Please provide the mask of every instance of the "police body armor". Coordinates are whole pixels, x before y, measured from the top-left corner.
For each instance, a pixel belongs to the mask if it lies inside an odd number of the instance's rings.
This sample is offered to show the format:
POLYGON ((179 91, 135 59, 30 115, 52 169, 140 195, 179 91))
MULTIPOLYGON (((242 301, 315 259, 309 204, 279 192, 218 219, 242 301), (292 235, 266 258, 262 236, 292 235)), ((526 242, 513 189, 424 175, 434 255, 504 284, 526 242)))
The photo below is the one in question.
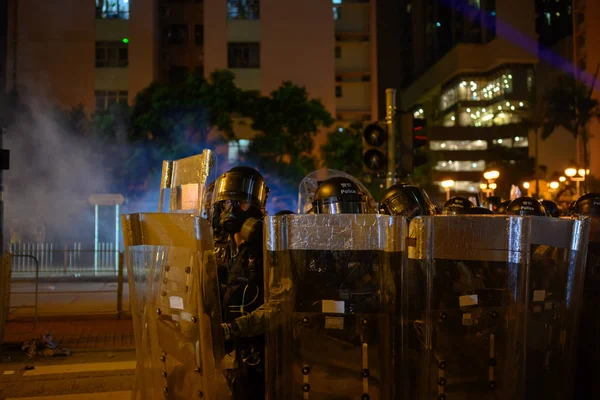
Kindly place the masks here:
POLYGON ((164 163, 159 210, 166 209, 172 213, 147 213, 123 215, 122 222, 136 344, 137 368, 132 398, 137 400, 168 399, 176 400, 202 397, 204 399, 229 399, 231 395, 221 365, 225 357, 216 263, 210 222, 201 217, 203 189, 214 161, 209 150, 201 155, 164 163), (172 190, 168 197, 167 190, 172 190))
POLYGON ((269 217, 266 224, 265 274, 268 278, 265 303, 273 310, 267 321, 267 398, 274 400, 297 399, 395 399, 393 392, 393 320, 396 295, 391 263, 399 262, 402 252, 404 219, 370 214, 340 214, 336 215, 292 215, 269 217))
POLYGON ((542 217, 463 215, 419 217, 411 221, 408 254, 408 268, 417 281, 402 288, 407 292, 409 329, 409 370, 416 371, 413 385, 417 391, 410 397, 421 399, 492 399, 569 398, 569 375, 572 361, 579 292, 575 288, 582 284, 581 273, 583 245, 579 239, 587 228, 583 222, 542 217))

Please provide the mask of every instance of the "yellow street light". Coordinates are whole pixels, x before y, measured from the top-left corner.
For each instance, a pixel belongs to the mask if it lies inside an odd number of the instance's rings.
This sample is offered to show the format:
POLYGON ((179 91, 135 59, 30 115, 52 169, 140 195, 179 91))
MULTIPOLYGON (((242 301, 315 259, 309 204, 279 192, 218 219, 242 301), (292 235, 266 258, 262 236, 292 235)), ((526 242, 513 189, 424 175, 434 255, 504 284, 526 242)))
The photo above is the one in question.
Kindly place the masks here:
POLYGON ((489 180, 494 180, 498 178, 500 174, 499 175, 499 171, 495 170, 490 170, 492 171, 485 171, 483 175, 486 180, 491 181, 489 180))
POLYGON ((564 182, 566 181, 566 177, 562 176, 559 177, 559 182, 564 182))
POLYGON ((590 170, 588 168, 586 171, 586 175, 589 175, 590 174, 590 170))
POLYGON ((522 185, 524 189, 529 189, 530 187, 530 183, 528 182, 524 182, 522 185))
POLYGON ((582 177, 585 177, 586 173, 586 170, 584 169, 579 169, 578 171, 578 175, 582 177))
POLYGON ((573 177, 577 174, 577 170, 574 168, 567 168, 565 171, 565 175, 572 178, 573 177))
POLYGON ((446 195, 446 199, 447 201, 450 200, 451 196, 450 192, 455 183, 453 180, 446 180, 441 182, 442 187, 445 189, 446 195))
POLYGON ((560 185, 559 182, 555 181, 551 181, 549 185, 551 189, 555 190, 559 188, 560 185))
POLYGON ((495 190, 497 188, 497 184, 495 183, 491 183, 489 186, 490 189, 495 190))

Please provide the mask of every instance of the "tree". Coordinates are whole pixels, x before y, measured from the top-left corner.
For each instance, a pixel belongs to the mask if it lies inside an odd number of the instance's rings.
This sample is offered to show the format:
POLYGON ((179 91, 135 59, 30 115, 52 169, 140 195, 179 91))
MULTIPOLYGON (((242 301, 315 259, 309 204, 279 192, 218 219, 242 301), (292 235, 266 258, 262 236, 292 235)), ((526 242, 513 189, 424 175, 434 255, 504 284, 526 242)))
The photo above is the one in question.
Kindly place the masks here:
POLYGON ((583 84, 570 75, 565 75, 560 78, 557 86, 547 92, 543 98, 542 111, 543 116, 541 137, 544 139, 548 138, 554 132, 557 127, 561 126, 570 132, 576 138, 581 138, 583 147, 583 159, 585 169, 589 168, 589 122, 600 117, 600 111, 598 107, 598 101, 591 98, 587 86, 583 84))
POLYGON ((314 143, 314 138, 321 127, 328 127, 334 122, 330 114, 319 100, 309 98, 306 89, 295 85, 290 82, 284 82, 280 87, 271 93, 268 97, 255 94, 245 94, 244 108, 240 110, 241 115, 252 119, 251 128, 258 133, 253 139, 246 159, 271 177, 277 177, 282 185, 289 187, 297 185, 304 176, 316 168, 316 162, 312 154, 314 143))
POLYGON ((326 143, 321 146, 321 153, 324 165, 328 168, 339 170, 346 172, 353 176, 359 177, 363 175, 362 137, 362 134, 365 126, 363 122, 358 121, 351 124, 348 128, 342 129, 336 129, 328 134, 326 143))

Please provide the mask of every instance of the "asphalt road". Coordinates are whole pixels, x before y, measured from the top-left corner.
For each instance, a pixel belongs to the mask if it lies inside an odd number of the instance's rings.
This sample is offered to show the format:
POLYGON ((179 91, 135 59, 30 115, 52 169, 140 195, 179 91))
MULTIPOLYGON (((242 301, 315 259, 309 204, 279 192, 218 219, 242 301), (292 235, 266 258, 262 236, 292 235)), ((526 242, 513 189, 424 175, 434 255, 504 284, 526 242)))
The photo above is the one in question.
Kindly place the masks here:
POLYGON ((0 399, 5 400, 19 399, 26 400, 73 400, 94 400, 98 399, 123 400, 130 398, 130 393, 134 380, 136 363, 134 350, 104 351, 74 351, 71 357, 35 357, 29 360, 23 353, 15 352, 9 357, 4 356, 0 364, 0 399))
MULTIPOLYGON (((39 283, 38 290, 38 316, 113 314, 117 312, 117 282, 54 282, 44 281, 39 283)), ((10 318, 30 316, 34 315, 35 294, 35 286, 34 282, 12 281, 11 288, 10 305, 11 309, 10 318)), ((126 280, 123 285, 123 310, 129 311, 129 288, 126 280)))

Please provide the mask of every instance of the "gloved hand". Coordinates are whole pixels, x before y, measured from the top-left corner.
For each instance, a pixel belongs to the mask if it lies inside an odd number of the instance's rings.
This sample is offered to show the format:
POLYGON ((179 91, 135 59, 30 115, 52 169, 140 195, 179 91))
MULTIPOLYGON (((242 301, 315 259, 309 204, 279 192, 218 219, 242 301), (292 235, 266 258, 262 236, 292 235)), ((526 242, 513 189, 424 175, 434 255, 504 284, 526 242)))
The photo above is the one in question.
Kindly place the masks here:
POLYGON ((230 324, 226 323, 221 323, 221 327, 223 331, 224 339, 226 341, 230 341, 241 336, 241 335, 238 324, 234 322, 230 324))

